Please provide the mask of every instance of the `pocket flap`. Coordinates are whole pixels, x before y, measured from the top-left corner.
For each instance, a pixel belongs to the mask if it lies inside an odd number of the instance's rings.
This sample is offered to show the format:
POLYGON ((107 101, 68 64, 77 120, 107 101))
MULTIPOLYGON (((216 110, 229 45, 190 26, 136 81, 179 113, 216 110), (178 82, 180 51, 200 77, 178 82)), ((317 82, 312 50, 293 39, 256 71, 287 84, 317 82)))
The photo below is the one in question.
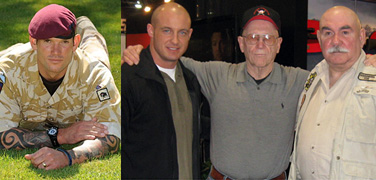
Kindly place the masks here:
POLYGON ((346 175, 356 177, 365 178, 376 179, 376 165, 364 164, 359 164, 361 163, 343 161, 342 163, 343 167, 343 170, 346 175))

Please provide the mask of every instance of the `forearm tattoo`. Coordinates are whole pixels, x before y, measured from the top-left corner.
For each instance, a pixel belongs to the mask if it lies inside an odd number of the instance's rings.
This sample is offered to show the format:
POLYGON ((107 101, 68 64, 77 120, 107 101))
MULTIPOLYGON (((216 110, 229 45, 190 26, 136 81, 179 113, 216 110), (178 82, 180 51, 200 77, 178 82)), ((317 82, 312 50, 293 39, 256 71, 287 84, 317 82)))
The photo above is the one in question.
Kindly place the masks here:
POLYGON ((19 150, 29 148, 35 148, 48 147, 52 147, 52 145, 49 137, 46 132, 42 131, 36 131, 36 132, 20 128, 13 128, 5 131, 1 132, 0 133, 0 149, 15 149, 19 150))
POLYGON ((120 146, 120 139, 117 137, 113 135, 107 135, 106 137, 102 138, 98 138, 97 141, 90 141, 90 143, 85 145, 85 143, 82 145, 78 147, 68 151, 72 158, 73 163, 80 163, 85 161, 89 159, 102 157, 108 154, 109 153, 114 153, 118 151, 120 146))

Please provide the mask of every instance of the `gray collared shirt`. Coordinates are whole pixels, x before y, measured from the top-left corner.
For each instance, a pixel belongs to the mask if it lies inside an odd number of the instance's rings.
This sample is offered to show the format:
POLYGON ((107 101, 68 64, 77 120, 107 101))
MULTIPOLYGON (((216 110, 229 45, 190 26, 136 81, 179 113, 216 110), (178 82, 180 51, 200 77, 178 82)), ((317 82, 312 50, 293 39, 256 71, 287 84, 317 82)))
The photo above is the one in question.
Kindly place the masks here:
POLYGON ((258 86, 246 70, 246 63, 232 64, 221 62, 208 62, 204 63, 190 60, 187 58, 182 58, 182 63, 196 75, 202 88, 202 92, 207 98, 209 102, 211 110, 211 127, 210 154, 212 163, 219 171, 230 177, 238 179, 268 179, 273 178, 279 175, 287 168, 292 148, 296 112, 299 96, 303 89, 304 84, 309 72, 298 68, 287 67, 274 63, 273 72, 258 86))

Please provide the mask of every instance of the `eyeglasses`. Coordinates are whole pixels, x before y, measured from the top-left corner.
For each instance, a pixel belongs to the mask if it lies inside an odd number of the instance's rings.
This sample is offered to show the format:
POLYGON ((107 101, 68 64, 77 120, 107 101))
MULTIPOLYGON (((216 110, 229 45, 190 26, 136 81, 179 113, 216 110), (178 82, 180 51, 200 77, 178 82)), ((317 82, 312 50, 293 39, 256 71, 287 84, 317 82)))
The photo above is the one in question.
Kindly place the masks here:
POLYGON ((271 46, 275 44, 277 40, 278 37, 273 36, 275 35, 263 34, 250 34, 246 36, 242 36, 244 39, 245 37, 246 42, 251 45, 253 45, 257 44, 257 43, 261 37, 262 39, 262 40, 266 45, 271 46))

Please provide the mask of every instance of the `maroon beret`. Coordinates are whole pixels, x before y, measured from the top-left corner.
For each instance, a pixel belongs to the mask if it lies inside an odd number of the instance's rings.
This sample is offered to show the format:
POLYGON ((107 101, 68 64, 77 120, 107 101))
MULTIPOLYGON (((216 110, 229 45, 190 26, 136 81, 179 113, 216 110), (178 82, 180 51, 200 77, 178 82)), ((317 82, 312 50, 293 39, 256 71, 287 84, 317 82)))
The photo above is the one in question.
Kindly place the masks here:
POLYGON ((75 35, 76 21, 75 15, 68 9, 63 6, 55 4, 51 4, 43 8, 36 13, 30 22, 28 32, 31 37, 37 39, 46 39, 55 37, 65 39, 71 38, 75 35))

